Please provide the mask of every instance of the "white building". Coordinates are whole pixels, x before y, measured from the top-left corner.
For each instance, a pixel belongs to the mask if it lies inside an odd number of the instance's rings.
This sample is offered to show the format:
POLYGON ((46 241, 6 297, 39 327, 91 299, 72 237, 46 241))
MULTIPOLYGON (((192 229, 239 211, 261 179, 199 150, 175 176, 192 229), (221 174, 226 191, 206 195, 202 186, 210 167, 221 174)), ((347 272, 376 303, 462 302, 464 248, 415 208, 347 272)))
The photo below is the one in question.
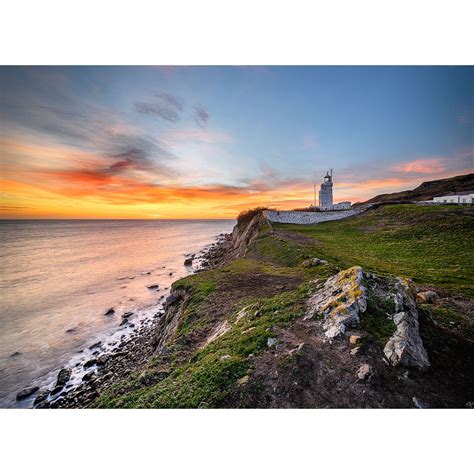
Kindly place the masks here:
POLYGON ((344 201, 333 205, 332 209, 337 210, 346 209, 350 209, 351 207, 351 202, 347 201, 344 201))
POLYGON ((326 175, 323 182, 320 187, 319 196, 319 209, 324 211, 328 210, 332 210, 351 209, 351 203, 347 201, 342 202, 337 204, 333 204, 333 191, 332 168, 326 175))
POLYGON ((433 202, 451 204, 449 203, 458 204, 474 204, 474 191, 470 191, 466 192, 463 192, 459 194, 455 195, 442 196, 433 198, 433 202))

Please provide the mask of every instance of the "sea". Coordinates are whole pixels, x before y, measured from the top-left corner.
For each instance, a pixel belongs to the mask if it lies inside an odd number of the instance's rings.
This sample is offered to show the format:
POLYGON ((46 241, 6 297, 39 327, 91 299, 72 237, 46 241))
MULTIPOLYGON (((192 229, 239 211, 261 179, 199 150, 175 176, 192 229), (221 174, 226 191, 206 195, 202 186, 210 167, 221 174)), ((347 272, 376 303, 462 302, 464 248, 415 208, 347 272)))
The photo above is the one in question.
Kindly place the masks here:
POLYGON ((99 342, 113 344, 129 326, 120 325, 124 312, 134 312, 131 320, 137 323, 152 317, 161 306, 170 289, 172 282, 193 272, 194 267, 183 265, 187 255, 196 254, 214 242, 220 233, 230 233, 236 221, 230 220, 0 220, 0 407, 20 407, 31 406, 31 402, 17 402, 15 398, 18 392, 28 386, 43 386, 53 383, 60 368, 71 366, 89 355, 91 346, 99 342), (106 314, 113 307, 113 314, 106 314))

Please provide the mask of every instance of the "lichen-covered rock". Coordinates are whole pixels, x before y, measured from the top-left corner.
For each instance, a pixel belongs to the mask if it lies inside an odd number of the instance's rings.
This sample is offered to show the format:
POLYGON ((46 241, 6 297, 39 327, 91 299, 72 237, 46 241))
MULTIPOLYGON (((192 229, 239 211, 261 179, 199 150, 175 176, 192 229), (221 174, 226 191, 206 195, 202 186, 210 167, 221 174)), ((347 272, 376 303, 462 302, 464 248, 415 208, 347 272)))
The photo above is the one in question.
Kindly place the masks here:
POLYGON ((415 299, 416 292, 411 280, 398 278, 395 285, 396 293, 394 298, 395 302, 395 312, 393 319, 396 326, 396 331, 387 343, 384 349, 384 354, 393 366, 402 365, 408 367, 414 367, 424 371, 430 367, 428 356, 419 333, 419 329, 418 314, 415 299))
MULTIPOLYGON (((429 359, 419 333, 418 313, 416 306, 416 291, 412 282, 407 279, 394 279, 365 274, 361 267, 356 266, 340 272, 327 280, 322 289, 318 290, 309 300, 306 318, 318 316, 322 316, 325 335, 328 339, 332 339, 344 333, 347 328, 357 328, 361 315, 367 311, 367 293, 369 288, 372 295, 382 299, 385 295, 381 293, 381 287, 393 301, 395 309, 386 315, 392 319, 396 327, 395 331, 384 347, 384 353, 390 363, 395 366, 401 365, 425 370, 430 367, 429 359)), ((352 337, 351 343, 356 343, 356 337, 352 337)))
POLYGON ((366 311, 367 304, 366 289, 364 285, 364 274, 361 266, 355 266, 340 272, 327 280, 323 288, 315 293, 310 299, 308 303, 308 307, 307 318, 322 315, 326 338, 332 339, 344 333, 347 327, 356 327, 360 319, 360 314, 366 311))
POLYGON ((429 304, 433 304, 437 302, 438 297, 437 293, 433 291, 426 291, 424 292, 419 292, 416 296, 417 301, 421 303, 429 304))

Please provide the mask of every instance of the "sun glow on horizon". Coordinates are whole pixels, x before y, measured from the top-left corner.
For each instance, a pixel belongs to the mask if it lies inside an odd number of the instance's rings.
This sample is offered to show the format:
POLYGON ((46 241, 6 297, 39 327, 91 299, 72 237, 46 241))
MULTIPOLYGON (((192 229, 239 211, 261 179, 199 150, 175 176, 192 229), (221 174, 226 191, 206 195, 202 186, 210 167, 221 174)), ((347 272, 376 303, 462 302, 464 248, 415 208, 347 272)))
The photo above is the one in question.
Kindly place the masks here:
POLYGON ((376 195, 411 189, 426 181, 472 172, 474 160, 469 92, 471 68, 418 69, 414 68, 333 68, 329 67, 269 68, 265 75, 240 68, 176 68, 171 76, 158 68, 0 67, 2 134, 0 142, 0 218, 53 218, 180 219, 235 218, 241 210, 261 206, 285 210, 312 205, 314 172, 320 180, 328 167, 335 168, 334 201, 364 201, 376 195), (437 88, 422 98, 418 88, 427 78, 441 77, 437 88), (377 90, 369 89, 375 78, 379 79, 377 90), (401 95, 393 98, 395 82, 401 95))
MULTIPOLYGON (((148 219, 202 219, 219 218, 234 219, 242 210, 262 206, 284 210, 305 207, 313 203, 313 184, 311 180, 261 177, 239 185, 216 184, 192 185, 192 176, 188 175, 182 185, 173 176, 159 184, 152 182, 146 172, 134 174, 122 173, 132 166, 126 161, 118 161, 119 165, 114 167, 106 166, 101 157, 68 148, 42 144, 35 146, 29 139, 28 144, 11 139, 0 142, 4 158, 0 183, 0 218, 19 218, 148 219)), ((434 162, 432 158, 396 165, 401 177, 373 178, 358 182, 342 177, 339 181, 335 179, 335 201, 364 201, 377 194, 404 190, 420 185, 420 177, 413 170, 422 172, 434 162)), ((438 157, 433 180, 445 171, 438 157)))

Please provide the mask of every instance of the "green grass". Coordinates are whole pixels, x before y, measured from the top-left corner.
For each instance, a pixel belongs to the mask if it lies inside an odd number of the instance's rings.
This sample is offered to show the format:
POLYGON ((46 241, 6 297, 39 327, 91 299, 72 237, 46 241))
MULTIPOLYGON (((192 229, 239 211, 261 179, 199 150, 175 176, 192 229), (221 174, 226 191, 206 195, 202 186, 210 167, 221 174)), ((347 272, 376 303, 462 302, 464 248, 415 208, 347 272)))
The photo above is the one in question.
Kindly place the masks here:
POLYGON ((219 274, 219 270, 211 270, 206 272, 202 272, 180 279, 173 283, 172 288, 176 290, 186 290, 190 295, 190 301, 184 310, 179 323, 175 339, 179 339, 185 337, 193 331, 199 328, 205 328, 208 322, 205 318, 200 317, 200 310, 209 295, 216 291, 219 274))
POLYGON ((326 259, 343 269, 353 265, 361 265, 367 270, 390 275, 410 277, 418 284, 432 285, 470 296, 474 295, 474 269, 472 245, 474 238, 474 214, 472 208, 448 206, 438 206, 428 207, 413 205, 384 206, 353 218, 305 226, 284 224, 275 225, 275 228, 295 231, 314 238, 318 256, 326 259))
POLYGON ((472 323, 472 319, 467 315, 461 313, 457 310, 455 308, 438 305, 420 304, 418 307, 421 312, 427 315, 439 326, 446 328, 455 329, 461 333, 467 338, 474 342, 474 326, 472 323))
POLYGON ((361 317, 359 328, 371 334, 382 348, 384 347, 397 328, 390 315, 393 315, 395 308, 395 304, 393 298, 383 301, 379 300, 369 289, 367 296, 367 310, 361 317))
POLYGON ((275 326, 283 326, 304 313, 304 296, 308 290, 307 284, 302 284, 298 289, 270 298, 256 299, 247 306, 247 316, 233 323, 232 329, 203 349, 199 349, 189 361, 181 365, 172 366, 167 377, 150 386, 141 386, 143 380, 153 379, 152 375, 145 377, 136 373, 123 382, 115 385, 103 394, 96 403, 97 408, 135 408, 139 407, 174 408, 222 407, 241 377, 250 373, 253 369, 252 358, 267 348, 268 338, 275 336, 274 331, 275 326))

